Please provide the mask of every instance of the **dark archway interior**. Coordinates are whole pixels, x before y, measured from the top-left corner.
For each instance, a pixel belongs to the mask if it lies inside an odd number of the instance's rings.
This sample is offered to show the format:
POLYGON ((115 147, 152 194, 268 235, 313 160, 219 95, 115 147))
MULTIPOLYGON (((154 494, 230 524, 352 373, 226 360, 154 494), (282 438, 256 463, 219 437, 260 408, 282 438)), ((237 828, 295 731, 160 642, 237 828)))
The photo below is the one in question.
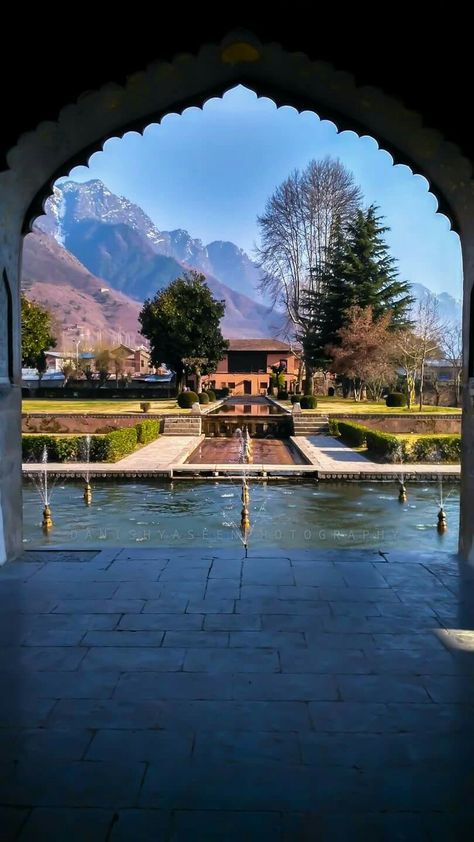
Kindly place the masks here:
MULTIPOLYGON (((264 42, 276 42, 288 51, 303 52, 312 59, 329 62, 337 69, 351 73, 358 85, 373 85, 400 99, 410 108, 423 114, 427 125, 438 128, 446 138, 458 144, 467 156, 474 160, 474 141, 466 118, 463 80, 471 77, 471 33, 454 14, 427 21, 421 9, 391 16, 389 30, 373 35, 379 20, 373 9, 345 11, 342 20, 338 12, 318 9, 317 21, 310 24, 308 5, 297 1, 289 10, 287 4, 274 4, 270 13, 259 18, 254 7, 242 2, 233 8, 219 9, 219 16, 205 7, 187 10, 184 21, 181 10, 167 9, 167 25, 163 27, 146 27, 139 15, 114 16, 112 41, 108 21, 89 20, 87 14, 72 27, 65 28, 62 18, 46 8, 31 14, 30 23, 36 35, 28 50, 4 51, 1 57, 1 76, 9 95, 10 105, 3 108, 3 124, 0 153, 12 147, 20 133, 31 130, 42 120, 54 120, 65 103, 73 102, 86 90, 95 90, 113 79, 121 85, 127 76, 157 59, 169 61, 178 53, 196 54, 202 44, 217 43, 230 31, 239 28, 252 32, 264 42), (87 61, 78 59, 82 48, 87 49, 87 61), (437 45, 446 49, 441 61, 437 45), (93 46, 88 46, 93 33, 93 46)), ((24 22, 18 13, 13 13, 13 31, 21 32, 24 22)))

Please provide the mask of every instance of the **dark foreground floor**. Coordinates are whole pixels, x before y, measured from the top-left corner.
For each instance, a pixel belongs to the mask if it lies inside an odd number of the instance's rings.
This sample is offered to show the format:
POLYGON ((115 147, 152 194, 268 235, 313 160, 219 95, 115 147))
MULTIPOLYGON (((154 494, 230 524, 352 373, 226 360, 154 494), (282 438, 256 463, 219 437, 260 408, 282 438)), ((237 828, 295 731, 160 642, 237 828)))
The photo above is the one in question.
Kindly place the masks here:
POLYGON ((101 554, 38 552, 0 570, 0 793, 0 839, 101 841, 236 840, 474 840, 474 573, 451 556, 347 551, 274 553, 242 561, 237 552, 162 550, 105 550, 101 554))

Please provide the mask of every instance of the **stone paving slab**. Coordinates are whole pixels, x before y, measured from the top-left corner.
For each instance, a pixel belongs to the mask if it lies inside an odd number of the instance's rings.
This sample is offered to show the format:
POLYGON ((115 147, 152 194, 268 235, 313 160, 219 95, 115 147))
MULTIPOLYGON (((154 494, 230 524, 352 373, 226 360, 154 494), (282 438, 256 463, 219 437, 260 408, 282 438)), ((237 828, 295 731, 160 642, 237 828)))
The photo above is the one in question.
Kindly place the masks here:
POLYGON ((431 476, 441 474, 445 476, 460 476, 460 465, 409 463, 403 465, 388 463, 376 463, 350 448, 341 441, 331 436, 318 435, 303 437, 290 437, 294 443, 317 470, 320 478, 324 475, 354 475, 364 478, 367 474, 374 477, 389 476, 399 477, 402 470, 405 475, 416 476, 431 476))
POLYGON ((205 840, 280 840, 471 840, 474 826, 472 783, 474 772, 474 569, 454 556, 441 553, 350 551, 260 551, 244 560, 237 550, 116 549, 96 553, 30 553, 0 570, 0 819, 0 838, 8 840, 205 840))

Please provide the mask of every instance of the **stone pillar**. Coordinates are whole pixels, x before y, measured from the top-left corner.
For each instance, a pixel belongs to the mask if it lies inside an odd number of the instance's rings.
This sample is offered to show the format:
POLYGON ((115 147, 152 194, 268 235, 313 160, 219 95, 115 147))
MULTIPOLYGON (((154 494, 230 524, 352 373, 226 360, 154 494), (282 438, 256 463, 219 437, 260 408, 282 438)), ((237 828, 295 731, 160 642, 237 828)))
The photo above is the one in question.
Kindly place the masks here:
POLYGON ((461 238, 463 258, 464 284, 463 317, 463 407, 462 430, 461 510, 460 517, 460 539, 459 546, 462 557, 474 563, 474 222, 471 218, 466 229, 461 230, 461 238))
POLYGON ((2 232, 0 243, 0 564, 19 555, 22 550, 21 444, 21 377, 20 328, 20 271, 21 223, 13 210, 1 201, 0 228, 2 232))

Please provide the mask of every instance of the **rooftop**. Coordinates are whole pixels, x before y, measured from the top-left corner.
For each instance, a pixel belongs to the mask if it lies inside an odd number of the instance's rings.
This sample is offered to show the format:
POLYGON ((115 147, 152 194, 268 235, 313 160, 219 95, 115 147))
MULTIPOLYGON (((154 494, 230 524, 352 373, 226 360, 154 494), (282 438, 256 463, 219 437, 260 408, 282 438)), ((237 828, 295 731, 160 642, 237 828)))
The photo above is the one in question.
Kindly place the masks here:
POLYGON ((262 339, 229 339, 229 351, 257 351, 280 352, 291 352, 291 346, 287 343, 271 338, 264 338, 262 339))

